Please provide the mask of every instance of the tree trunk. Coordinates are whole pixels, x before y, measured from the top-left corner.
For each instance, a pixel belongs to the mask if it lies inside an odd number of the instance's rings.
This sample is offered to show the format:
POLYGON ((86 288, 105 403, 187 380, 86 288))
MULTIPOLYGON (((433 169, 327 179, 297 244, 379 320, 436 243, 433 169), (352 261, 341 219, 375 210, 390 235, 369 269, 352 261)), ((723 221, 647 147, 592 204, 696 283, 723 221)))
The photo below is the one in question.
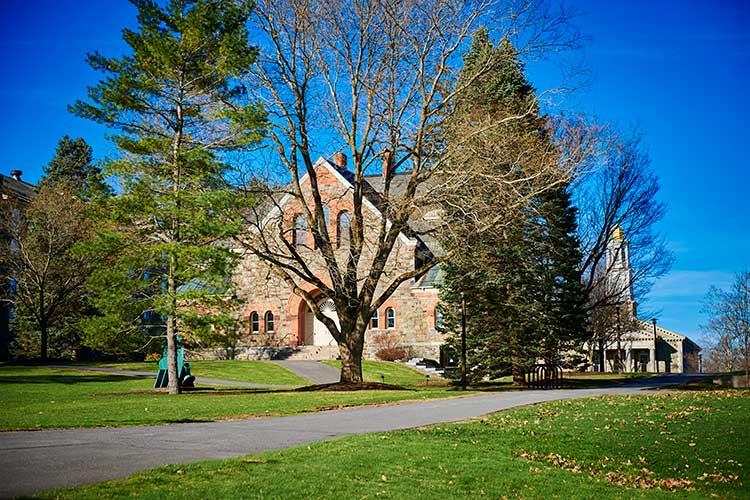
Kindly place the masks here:
POLYGON ((340 383, 359 383, 363 382, 362 367, 362 362, 363 342, 357 340, 356 335, 348 335, 339 345, 339 349, 341 360, 341 368, 340 383))
POLYGON ((525 385, 525 383, 522 366, 517 360, 513 360, 512 365, 512 376, 514 384, 519 385, 525 385))
POLYGON ((167 281, 168 294, 170 295, 170 313, 167 317, 166 333, 167 339, 167 348, 168 390, 169 394, 180 394, 180 389, 178 376, 179 376, 177 364, 177 346, 176 337, 177 333, 176 322, 176 287, 175 283, 176 263, 176 256, 170 256, 169 273, 167 281))
POLYGON ((48 358, 48 325, 46 311, 46 307, 44 289, 45 289, 44 280, 43 281, 39 288, 39 302, 37 311, 39 320, 40 338, 40 357, 42 362, 46 362, 48 358))
POLYGON ((600 338, 598 342, 599 348, 599 371, 600 373, 604 373, 605 369, 605 360, 604 341, 600 338))
POLYGON ((168 390, 169 394, 179 394, 180 390, 177 366, 177 351, 176 332, 174 327, 175 321, 174 316, 170 315, 167 319, 167 358, 168 390))
MULTIPOLYGON (((170 249, 167 282, 167 292, 169 296, 170 304, 169 314, 167 318, 167 345, 168 367, 168 394, 180 394, 179 376, 177 364, 177 344, 176 339, 177 333, 176 314, 177 310, 176 285, 176 278, 178 267, 177 257, 174 249, 170 249)), ((181 206, 180 200, 181 184, 181 164, 179 155, 183 129, 183 118, 182 101, 179 100, 176 107, 177 124, 172 146, 172 165, 173 195, 177 214, 181 206)), ((172 244, 180 243, 180 228, 179 221, 174 214, 172 220, 172 244)))
POLYGON ((42 320, 40 323, 40 331, 41 337, 40 341, 41 343, 40 356, 42 362, 46 362, 48 359, 48 328, 46 320, 42 320))

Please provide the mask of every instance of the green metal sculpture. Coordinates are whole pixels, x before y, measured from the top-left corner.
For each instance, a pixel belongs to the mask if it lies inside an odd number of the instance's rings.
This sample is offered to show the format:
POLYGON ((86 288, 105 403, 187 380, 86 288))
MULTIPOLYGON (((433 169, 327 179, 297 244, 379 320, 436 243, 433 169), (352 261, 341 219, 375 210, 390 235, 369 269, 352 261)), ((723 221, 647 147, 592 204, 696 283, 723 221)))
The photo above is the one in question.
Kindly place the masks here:
MULTIPOLYGON (((180 337, 177 337, 177 364, 178 378, 180 387, 186 387, 190 388, 194 387, 195 377, 190 374, 190 363, 184 363, 184 351, 180 337)), ((166 343, 164 344, 162 356, 158 363, 159 369, 154 388, 166 388, 168 385, 168 365, 167 348, 166 343)))

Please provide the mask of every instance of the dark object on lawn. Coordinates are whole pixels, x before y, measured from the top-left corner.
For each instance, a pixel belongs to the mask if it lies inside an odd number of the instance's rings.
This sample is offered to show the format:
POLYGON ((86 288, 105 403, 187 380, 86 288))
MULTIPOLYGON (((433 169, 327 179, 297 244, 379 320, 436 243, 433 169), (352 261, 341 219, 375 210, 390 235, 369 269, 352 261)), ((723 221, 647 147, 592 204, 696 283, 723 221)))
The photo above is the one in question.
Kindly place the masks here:
MULTIPOLYGON (((194 386, 195 377, 190 374, 190 363, 184 363, 184 352, 180 338, 177 336, 177 367, 179 383, 180 387, 193 388, 194 386)), ((154 388, 166 388, 168 385, 168 365, 167 346, 164 344, 162 356, 158 363, 159 369, 154 388)))
POLYGON ((563 379, 563 371, 561 365, 547 364, 536 364, 522 368, 523 372, 524 382, 527 387, 537 389, 554 389, 562 387, 563 379))

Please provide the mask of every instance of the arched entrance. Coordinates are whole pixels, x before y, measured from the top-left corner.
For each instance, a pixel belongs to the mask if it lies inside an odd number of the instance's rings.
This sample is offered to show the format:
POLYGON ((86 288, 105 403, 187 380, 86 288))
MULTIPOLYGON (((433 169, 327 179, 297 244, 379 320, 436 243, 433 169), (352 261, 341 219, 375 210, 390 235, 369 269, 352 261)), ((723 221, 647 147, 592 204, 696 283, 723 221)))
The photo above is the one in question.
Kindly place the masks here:
MULTIPOLYGON (((303 300, 300 305, 301 312, 300 316, 302 320, 301 322, 302 330, 300 337, 302 345, 329 346, 336 346, 337 344, 335 340, 325 325, 315 317, 312 311, 303 300)), ((323 300, 318 304, 324 315, 332 319, 338 327, 339 321, 336 311, 335 305, 332 299, 323 300)))

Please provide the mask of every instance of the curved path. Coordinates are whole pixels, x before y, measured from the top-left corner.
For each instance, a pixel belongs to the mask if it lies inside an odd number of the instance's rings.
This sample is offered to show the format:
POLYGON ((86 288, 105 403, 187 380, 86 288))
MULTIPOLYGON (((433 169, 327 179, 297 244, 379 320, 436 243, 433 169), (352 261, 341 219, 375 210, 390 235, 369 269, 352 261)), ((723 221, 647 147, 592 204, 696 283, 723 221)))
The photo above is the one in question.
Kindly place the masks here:
MULTIPOLYGON (((509 408, 552 400, 639 392, 646 384, 634 385, 624 387, 594 389, 504 392, 448 399, 411 402, 382 406, 369 406, 284 417, 212 422, 112 428, 67 429, 0 433, 0 497, 25 495, 60 487, 78 485, 125 477, 139 471, 165 464, 234 457, 255 452, 284 448, 346 435, 393 430, 468 419, 509 408)), ((667 383, 681 382, 680 377, 664 377, 667 383)), ((650 379, 648 386, 660 385, 658 381, 650 379)))

